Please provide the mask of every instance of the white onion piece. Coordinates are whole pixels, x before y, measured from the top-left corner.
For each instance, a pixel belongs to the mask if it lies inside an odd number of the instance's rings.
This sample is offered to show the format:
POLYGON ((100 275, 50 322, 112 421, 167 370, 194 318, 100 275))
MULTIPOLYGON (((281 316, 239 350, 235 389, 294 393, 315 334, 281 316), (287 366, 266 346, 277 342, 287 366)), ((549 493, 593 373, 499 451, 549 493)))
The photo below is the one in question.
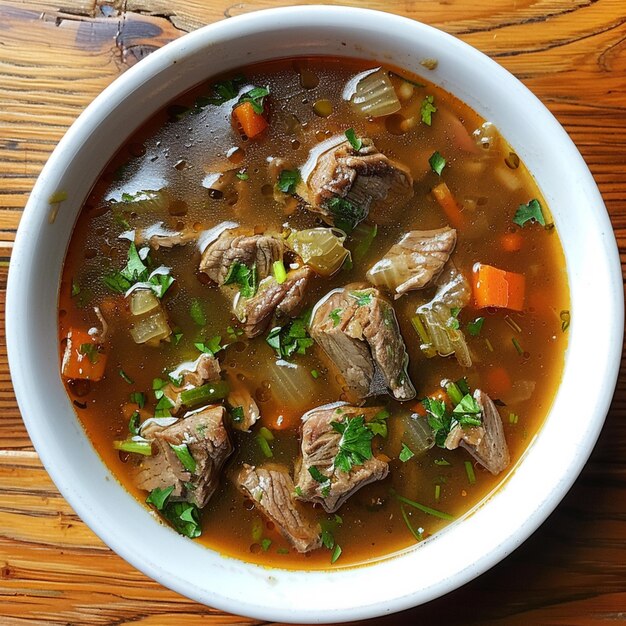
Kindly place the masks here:
POLYGON ((172 200, 170 193, 165 189, 157 190, 142 190, 133 195, 132 199, 122 199, 114 203, 114 208, 140 213, 151 212, 160 213, 167 212, 172 200))
POLYGON ((158 300, 151 290, 143 289, 137 289, 130 295, 130 309, 132 314, 136 316, 144 314, 159 306, 159 302, 158 300))
POLYGON ((351 253, 343 246, 346 236, 344 232, 338 229, 318 227, 299 231, 292 232, 286 240, 287 246, 301 257, 305 263, 309 265, 319 274, 323 276, 330 276, 340 269, 345 260, 351 253))
POLYGON ((160 341, 166 338, 172 333, 163 310, 160 309, 155 313, 150 315, 136 322, 133 328, 130 329, 130 333, 136 344, 143 344, 149 341, 156 342, 160 341))
POLYGON ((401 452, 403 444, 407 445, 414 454, 418 456, 430 449, 435 445, 434 433, 428 423, 427 418, 414 414, 403 413, 397 416, 393 416, 387 420, 389 432, 387 443, 385 450, 390 456, 397 458, 401 452))
POLYGON ((316 390, 317 383, 310 373, 310 368, 280 359, 270 361, 264 369, 264 377, 271 382, 271 390, 275 399, 280 401, 281 405, 292 410, 299 410, 302 405, 303 399, 314 397, 316 390))
POLYGON ((401 105, 389 76, 384 70, 379 68, 364 72, 351 79, 344 90, 344 99, 349 100, 358 113, 366 117, 378 117, 390 115, 400 110, 401 105))

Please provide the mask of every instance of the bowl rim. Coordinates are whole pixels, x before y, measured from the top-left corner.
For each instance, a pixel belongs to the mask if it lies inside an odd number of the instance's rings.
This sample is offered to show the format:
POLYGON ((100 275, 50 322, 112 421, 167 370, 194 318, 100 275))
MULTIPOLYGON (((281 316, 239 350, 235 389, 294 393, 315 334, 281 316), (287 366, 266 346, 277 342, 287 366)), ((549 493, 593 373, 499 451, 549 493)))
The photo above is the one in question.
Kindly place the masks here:
MULTIPOLYGON (((196 600, 233 613, 280 621, 323 622, 368 618, 405 609, 425 602, 455 589, 491 567, 520 545, 551 513, 573 483, 589 456, 602 427, 617 379, 621 357, 621 342, 613 339, 624 334, 621 266, 611 223, 595 183, 581 156, 561 126, 547 110, 519 81, 486 55, 448 34, 411 19, 368 9, 333 6, 300 6, 276 8, 257 11, 211 24, 171 42, 122 74, 91 103, 67 132, 42 170, 24 211, 15 241, 7 288, 7 348, 16 397, 30 436, 48 472, 63 495, 77 513, 104 542, 139 570, 170 588, 196 600), (104 108, 113 107, 147 80, 200 50, 209 50, 217 39, 240 37, 265 29, 276 30, 316 25, 321 28, 337 24, 347 32, 354 28, 353 22, 391 32, 404 31, 433 38, 474 59, 493 72, 494 80, 501 80, 514 87, 516 95, 536 107, 542 122, 550 125, 567 161, 575 167, 585 198, 594 206, 591 222, 603 245, 603 255, 599 262, 606 273, 597 286, 606 297, 605 304, 612 314, 602 317, 604 336, 613 338, 602 343, 603 357, 597 368, 596 378, 602 378, 604 393, 599 396, 581 436, 572 439, 573 450, 568 453, 565 472, 532 498, 531 510, 525 512, 524 525, 505 538, 495 533, 488 552, 466 557, 462 569, 451 572, 444 568, 435 572, 436 584, 412 592, 390 593, 385 599, 359 606, 310 606, 305 610, 277 606, 271 593, 263 604, 249 602, 245 597, 224 597, 173 574, 150 556, 132 547, 126 539, 103 525, 97 503, 67 476, 59 459, 60 452, 45 436, 45 423, 38 413, 42 407, 35 384, 29 378, 28 355, 35 352, 26 350, 26 363, 23 348, 29 345, 28 328, 35 323, 31 308, 33 294, 22 289, 24 281, 33 277, 35 245, 47 219, 47 199, 56 189, 56 183, 71 166, 73 149, 102 120, 104 108)), ((287 585, 300 584, 304 575, 320 584, 327 584, 326 577, 350 579, 347 574, 364 568, 347 568, 334 571, 293 572, 244 564, 243 568, 265 579, 280 579, 287 585)), ((431 542, 365 567, 392 576, 396 573, 395 564, 420 550, 430 550, 431 542)), ((226 556, 217 559, 236 569, 226 556)), ((571 332, 580 327, 574 315, 571 332)), ((446 529, 434 537, 454 534, 446 529)), ((172 540, 171 545, 178 547, 181 543, 172 540)), ((479 510, 473 517, 484 514, 479 510)))

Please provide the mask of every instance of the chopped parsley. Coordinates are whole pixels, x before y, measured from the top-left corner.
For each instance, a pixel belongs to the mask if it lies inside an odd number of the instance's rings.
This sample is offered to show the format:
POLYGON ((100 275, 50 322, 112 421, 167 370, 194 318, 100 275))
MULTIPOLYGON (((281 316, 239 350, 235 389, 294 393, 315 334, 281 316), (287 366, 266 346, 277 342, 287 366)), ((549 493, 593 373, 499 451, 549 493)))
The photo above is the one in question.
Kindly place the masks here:
POLYGON ((374 435, 379 435, 383 437, 387 437, 388 431, 387 420, 390 416, 390 412, 384 408, 378 412, 367 422, 366 426, 371 430, 374 435))
POLYGON ((169 497, 174 489, 174 485, 166 488, 156 488, 151 491, 145 502, 148 504, 152 504, 157 510, 161 511, 164 507, 169 497))
POLYGON ((220 105, 235 98, 238 94, 240 89, 245 82, 245 77, 241 75, 237 75, 230 79, 214 83, 212 87, 212 96, 208 97, 204 96, 197 99, 195 105, 197 109, 202 108, 209 104, 214 105, 220 105))
POLYGON ((80 294, 81 290, 81 288, 79 283, 75 278, 72 280, 71 291, 71 297, 74 297, 80 294))
POLYGON ((97 364, 99 360, 98 346, 94 343, 84 343, 79 345, 79 353, 87 357, 91 364, 97 364))
POLYGON ((196 505, 186 502, 168 502, 165 506, 162 511, 163 516, 170 522, 177 532, 189 538, 195 538, 201 535, 201 523, 199 510, 196 505))
POLYGON ((235 340, 243 334, 243 330, 236 328, 232 326, 228 326, 226 330, 226 331, 228 335, 231 339, 235 340))
POLYGON ((311 466, 313 467, 308 468, 309 473, 314 480, 320 484, 320 486, 322 497, 326 498, 330 493, 331 486, 331 482, 330 478, 322 473, 316 466, 311 466))
POLYGON ((205 326, 207 323, 207 318, 201 303, 197 298, 194 298, 191 303, 190 308, 190 315, 193 321, 199 326, 205 326))
POLYGON ((171 417, 170 409, 173 408, 174 404, 166 395, 162 395, 158 401, 155 407, 155 417, 171 417))
POLYGON ((527 222, 530 221, 538 223, 544 227, 546 224, 541 205, 537 199, 532 199, 526 204, 520 204, 513 219, 513 222, 523 228, 527 222))
POLYGON ((175 279, 169 274, 169 268, 159 268, 151 274, 150 267, 149 248, 143 248, 138 251, 135 243, 131 241, 127 255, 127 265, 121 270, 105 276, 103 280, 106 286, 113 291, 125 294, 131 287, 137 283, 146 283, 146 288, 150 288, 158 298, 162 298, 166 292, 173 283, 175 279))
POLYGON ((140 409, 145 407, 146 399, 146 395, 142 392, 132 392, 129 397, 130 402, 137 405, 140 409))
POLYGON ((242 95, 237 102, 238 105, 248 102, 252 105, 253 110, 260 115, 264 113, 264 100, 270 93, 269 89, 265 87, 253 87, 252 89, 242 95))
POLYGON ((195 472, 197 465, 195 460, 188 448, 187 444, 183 443, 177 445, 170 443, 170 446, 185 469, 193 474, 195 472))
POLYGON ((291 194, 295 193, 296 187, 301 179, 301 175, 299 169, 293 170, 281 170, 276 186, 280 192, 291 194))
POLYGON ((308 327, 310 316, 310 310, 281 328, 280 326, 272 328, 266 338, 266 342, 275 350, 278 358, 289 359, 295 354, 299 354, 303 355, 315 343, 310 337, 308 331, 308 327))
POLYGON ((140 415, 138 411, 134 411, 131 416, 129 420, 128 429, 131 436, 135 436, 139 434, 139 425, 140 415))
POLYGON ((225 348, 221 344, 221 336, 215 336, 208 339, 203 342, 195 342, 194 345, 200 352, 204 353, 209 354, 213 356, 225 348))
POLYGON ((265 538, 261 540, 260 544, 263 551, 267 552, 270 547, 272 543, 272 542, 269 538, 265 538))
POLYGON ((326 207, 334 219, 335 226, 349 233, 363 220, 367 217, 367 210, 343 198, 338 197, 334 197, 326 202, 326 207))
POLYGON ((443 170, 447 162, 445 158, 441 155, 439 151, 435 151, 429 159, 429 163, 431 167, 432 171, 441 176, 443 170))
POLYGON ((258 280, 256 263, 250 268, 242 263, 236 261, 232 263, 224 280, 224 285, 235 284, 239 285, 241 296, 246 297, 252 297, 256 294, 258 287, 258 280))
POLYGON ((129 384, 133 384, 134 382, 126 373, 123 369, 120 369, 119 372, 120 377, 126 382, 129 384))
POLYGON ((340 308, 335 308, 329 313, 329 317, 332 321, 333 322, 333 326, 335 327, 339 325, 341 321, 341 317, 342 309, 340 308))
POLYGON ((359 307, 364 306, 371 304, 372 300, 372 293, 370 292, 356 291, 352 291, 348 294, 356 300, 359 307))
POLYGON ((159 378, 154 378, 152 384, 152 388, 154 392, 155 397, 157 400, 161 399, 164 395, 163 389, 168 383, 167 381, 159 378))
POLYGON ((310 371, 312 377, 317 380, 319 378, 320 374, 318 370, 314 369, 312 369, 311 372, 310 371))
POLYGON ((244 418, 244 411, 243 406, 237 406, 230 409, 230 416, 233 422, 237 423, 241 423, 244 418))
POLYGON ((402 443, 402 447, 401 451, 399 455, 399 460, 404 463, 406 462, 415 456, 414 452, 404 443, 402 443))
POLYGON ((478 317, 472 322, 468 322, 467 327, 468 333, 472 336, 478 336, 480 333, 484 323, 485 319, 484 317, 478 317))
POLYGON ((355 131, 353 128, 349 128, 349 129, 345 131, 345 135, 353 149, 358 152, 361 148, 363 143, 361 138, 357 136, 355 131))
POLYGON ((331 422, 331 427, 341 435, 339 443, 339 451, 336 456, 334 462, 334 467, 347 473, 355 466, 363 465, 368 460, 372 458, 372 447, 371 442, 375 434, 365 424, 365 418, 363 414, 352 418, 348 417, 344 420, 340 422, 331 422))
MULTIPOLYGON (((481 407, 469 392, 466 381, 461 379, 449 387, 464 393, 459 402, 455 402, 453 410, 449 411, 444 401, 426 397, 421 401, 427 412, 428 423, 434 432, 436 445, 445 449, 445 440, 453 428, 458 425, 464 428, 482 425, 481 407)), ((455 399, 459 399, 454 392, 455 399)))
POLYGON ((236 177, 239 179, 243 181, 246 181, 250 178, 249 177, 248 173, 244 171, 241 171, 236 173, 236 177))
POLYGON ((421 104, 420 115, 421 113, 421 119, 424 124, 431 126, 432 122, 432 114, 436 112, 437 108, 434 104, 434 97, 431 95, 427 95, 423 100, 421 104))

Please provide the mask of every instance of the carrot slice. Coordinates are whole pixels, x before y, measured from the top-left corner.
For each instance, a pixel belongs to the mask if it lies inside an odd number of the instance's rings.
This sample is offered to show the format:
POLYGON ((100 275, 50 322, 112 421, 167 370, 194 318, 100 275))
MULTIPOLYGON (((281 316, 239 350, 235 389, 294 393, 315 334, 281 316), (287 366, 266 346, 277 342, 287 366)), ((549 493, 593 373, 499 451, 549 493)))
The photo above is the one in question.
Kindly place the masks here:
POLYGON ((82 379, 96 381, 101 380, 104 375, 107 356, 102 350, 102 346, 97 339, 84 330, 70 327, 67 337, 67 342, 62 361, 62 376, 69 379, 82 379))
POLYGON ((522 249, 523 245, 523 238, 521 234, 517 232, 513 233, 508 233, 502 236, 500 239, 501 246, 504 251, 509 252, 516 252, 522 249))
POLYGON ((491 396, 499 398, 510 391, 512 387, 512 382, 508 372, 504 367, 500 366, 492 368, 487 372, 485 385, 488 392, 491 396))
POLYGON ((465 217, 462 212, 461 207, 444 181, 432 189, 432 193, 435 198, 445 213, 448 219, 453 226, 458 229, 463 228, 466 223, 465 217))
POLYGON ((519 311, 524 309, 525 287, 525 279, 524 275, 512 272, 508 272, 486 264, 476 263, 473 269, 473 291, 476 308, 492 307, 503 308, 519 311))
POLYGON ((240 125, 244 134, 250 138, 252 138, 258 135, 268 127, 268 123, 264 116, 256 112, 250 102, 245 102, 233 108, 233 115, 235 119, 240 125))

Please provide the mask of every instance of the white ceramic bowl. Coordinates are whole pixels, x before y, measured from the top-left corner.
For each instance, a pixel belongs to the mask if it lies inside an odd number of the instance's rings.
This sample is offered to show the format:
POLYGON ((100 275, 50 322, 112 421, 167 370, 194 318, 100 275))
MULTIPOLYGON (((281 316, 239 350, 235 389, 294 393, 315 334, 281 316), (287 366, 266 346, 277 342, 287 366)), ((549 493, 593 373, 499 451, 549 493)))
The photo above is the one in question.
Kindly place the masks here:
POLYGON ((20 224, 10 268, 7 310, 7 339, 14 387, 31 439, 58 488, 82 519, 116 552, 146 574, 190 598, 235 613, 282 621, 325 622, 364 618, 404 609, 430 600, 467 582, 513 551, 542 523, 568 490, 590 454, 604 420, 615 385, 621 351, 623 327, 623 301, 620 263, 611 225, 596 186, 579 153, 557 121, 524 86, 495 62, 453 37, 416 22, 383 13, 339 7, 294 7, 258 12, 216 23, 168 44, 117 79, 83 113, 56 148, 34 188, 20 224), (57 302, 62 264, 77 213, 100 171, 129 135, 151 115, 177 95, 213 75, 260 60, 303 54, 352 56, 388 62, 420 73, 420 59, 435 57, 440 63, 427 77, 460 98, 497 126, 530 169, 551 209, 565 250, 573 314, 563 379, 547 421, 507 481, 482 506, 417 547, 366 566, 313 572, 299 572, 259 567, 219 555, 162 526, 113 478, 88 440, 73 411, 58 373, 57 302), (59 189, 68 193, 53 224, 49 223, 49 196, 59 189), (579 390, 585 389, 585 411, 580 411, 579 390))

